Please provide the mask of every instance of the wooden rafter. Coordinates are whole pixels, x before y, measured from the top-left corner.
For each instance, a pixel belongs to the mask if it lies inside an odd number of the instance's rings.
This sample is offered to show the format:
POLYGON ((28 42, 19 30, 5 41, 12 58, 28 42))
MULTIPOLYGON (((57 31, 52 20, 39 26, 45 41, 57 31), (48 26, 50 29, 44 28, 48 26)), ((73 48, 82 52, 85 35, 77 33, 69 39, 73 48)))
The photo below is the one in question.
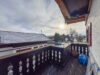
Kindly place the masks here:
POLYGON ((67 24, 74 23, 78 22, 85 21, 85 16, 81 16, 83 17, 79 17, 68 19, 66 19, 67 24))
POLYGON ((62 13, 65 19, 67 17, 70 18, 71 18, 70 14, 63 1, 64 0, 56 0, 56 1, 58 4, 62 13))
POLYGON ((91 8, 92 2, 92 0, 89 0, 88 11, 89 13, 91 8))
POLYGON ((84 14, 84 15, 80 17, 78 16, 76 16, 76 18, 71 17, 71 16, 68 10, 67 5, 66 6, 63 0, 56 0, 57 4, 58 4, 63 15, 65 19, 65 22, 69 24, 70 23, 80 22, 83 21, 87 22, 89 12, 90 12, 91 7, 92 3, 92 0, 89 0, 88 7, 88 11, 87 9, 88 13, 88 14, 84 14))
POLYGON ((86 26, 87 22, 90 11, 92 4, 92 0, 89 0, 88 11, 89 13, 86 15, 85 20, 85 24, 86 26))

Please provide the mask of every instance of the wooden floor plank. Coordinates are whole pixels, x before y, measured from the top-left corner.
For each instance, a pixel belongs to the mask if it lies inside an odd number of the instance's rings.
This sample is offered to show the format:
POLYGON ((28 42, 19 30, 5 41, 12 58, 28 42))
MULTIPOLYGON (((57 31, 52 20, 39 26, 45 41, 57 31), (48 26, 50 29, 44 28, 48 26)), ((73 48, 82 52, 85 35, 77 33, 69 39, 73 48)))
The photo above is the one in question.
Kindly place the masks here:
POLYGON ((70 56, 70 60, 68 62, 66 61, 64 66, 62 67, 54 65, 50 65, 37 72, 36 75, 85 75, 86 70, 86 66, 84 66, 78 62, 77 58, 71 57, 70 56))

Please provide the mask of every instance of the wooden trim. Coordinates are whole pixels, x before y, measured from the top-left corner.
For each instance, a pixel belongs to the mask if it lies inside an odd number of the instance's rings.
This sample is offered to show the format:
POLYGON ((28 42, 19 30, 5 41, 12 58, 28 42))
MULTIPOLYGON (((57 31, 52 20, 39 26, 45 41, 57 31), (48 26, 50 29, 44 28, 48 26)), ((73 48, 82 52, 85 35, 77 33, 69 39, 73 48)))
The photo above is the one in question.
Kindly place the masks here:
POLYGON ((0 56, 0 60, 3 59, 14 56, 19 55, 30 52, 35 51, 39 49, 50 47, 51 46, 46 46, 48 47, 44 47, 33 49, 27 50, 15 53, 3 56, 0 56))
POLYGON ((85 27, 87 24, 88 18, 89 14, 88 13, 85 17, 85 27))
POLYGON ((88 10, 88 14, 86 15, 85 26, 87 23, 88 19, 91 8, 92 4, 92 0, 89 0, 88 10))
POLYGON ((92 46, 92 23, 90 23, 90 46, 92 46))
POLYGON ((86 30, 86 34, 87 40, 86 38, 88 44, 88 27, 86 30))
POLYGON ((16 53, 29 50, 32 50, 32 48, 27 48, 25 49, 21 49, 16 51, 16 53))
POLYGON ((19 47, 23 46, 32 45, 41 44, 49 42, 47 41, 35 41, 33 42, 26 42, 14 43, 2 44, 0 44, 0 48, 13 47, 19 47))
POLYGON ((92 0, 89 0, 88 7, 88 14, 83 15, 81 18, 77 17, 78 18, 72 18, 74 17, 71 18, 70 14, 68 10, 68 9, 63 1, 64 0, 56 0, 57 4, 58 4, 63 15, 65 19, 65 23, 69 23, 67 24, 78 22, 85 21, 86 22, 85 25, 87 24, 88 16, 91 8, 92 2, 92 0), (83 17, 84 15, 84 19, 83 17))
POLYGON ((66 6, 63 1, 64 0, 56 0, 57 4, 58 4, 61 11, 65 19, 67 17, 70 18, 71 18, 70 14, 66 6))
POLYGON ((88 26, 87 35, 87 42, 89 46, 92 46, 92 24, 91 22, 89 28, 88 26))
POLYGON ((92 5, 92 0, 89 0, 88 11, 89 13, 92 5))
POLYGON ((79 17, 68 19, 66 19, 66 23, 70 24, 73 23, 84 21, 85 21, 85 16, 81 16, 83 17, 79 17))

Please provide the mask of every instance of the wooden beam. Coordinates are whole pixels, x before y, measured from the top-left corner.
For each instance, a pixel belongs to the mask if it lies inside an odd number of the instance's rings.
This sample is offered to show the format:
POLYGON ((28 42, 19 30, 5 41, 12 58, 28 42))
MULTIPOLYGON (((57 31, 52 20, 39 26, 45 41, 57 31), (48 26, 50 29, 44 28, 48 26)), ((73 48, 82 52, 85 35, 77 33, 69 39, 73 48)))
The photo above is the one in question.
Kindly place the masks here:
POLYGON ((92 0, 89 0, 88 10, 88 14, 86 15, 85 24, 86 26, 87 24, 88 17, 91 9, 92 4, 92 0))
POLYGON ((66 19, 66 23, 69 24, 78 22, 85 21, 85 16, 81 16, 83 17, 79 17, 68 19, 66 19))
POLYGON ((87 25, 87 22, 89 14, 88 13, 85 17, 85 25, 87 25))
POLYGON ((63 1, 64 0, 56 0, 57 4, 58 4, 61 11, 65 19, 67 17, 70 18, 71 18, 70 14, 66 6, 63 1))
POLYGON ((89 13, 91 8, 92 2, 92 0, 89 0, 88 11, 89 13))
MULTIPOLYGON (((89 12, 88 14, 84 14, 84 16, 79 17, 79 16, 75 18, 71 17, 67 7, 63 1, 64 0, 56 0, 57 4, 58 4, 63 15, 65 19, 65 23, 69 23, 68 24, 77 22, 86 21, 87 22, 89 12)), ((88 6, 88 10, 86 11, 90 12, 91 7, 92 3, 92 0, 89 0, 88 6)))

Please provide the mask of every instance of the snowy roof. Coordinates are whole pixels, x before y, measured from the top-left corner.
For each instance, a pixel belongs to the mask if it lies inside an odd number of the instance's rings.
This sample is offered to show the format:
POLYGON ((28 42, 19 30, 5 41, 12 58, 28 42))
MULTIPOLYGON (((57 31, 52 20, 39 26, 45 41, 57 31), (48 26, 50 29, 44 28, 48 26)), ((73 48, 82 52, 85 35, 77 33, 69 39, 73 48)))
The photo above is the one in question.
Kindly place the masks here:
POLYGON ((48 38, 43 34, 29 33, 16 32, 8 31, 0 31, 0 43, 15 43, 26 42, 30 42, 43 41, 47 41, 51 39, 48 38))

